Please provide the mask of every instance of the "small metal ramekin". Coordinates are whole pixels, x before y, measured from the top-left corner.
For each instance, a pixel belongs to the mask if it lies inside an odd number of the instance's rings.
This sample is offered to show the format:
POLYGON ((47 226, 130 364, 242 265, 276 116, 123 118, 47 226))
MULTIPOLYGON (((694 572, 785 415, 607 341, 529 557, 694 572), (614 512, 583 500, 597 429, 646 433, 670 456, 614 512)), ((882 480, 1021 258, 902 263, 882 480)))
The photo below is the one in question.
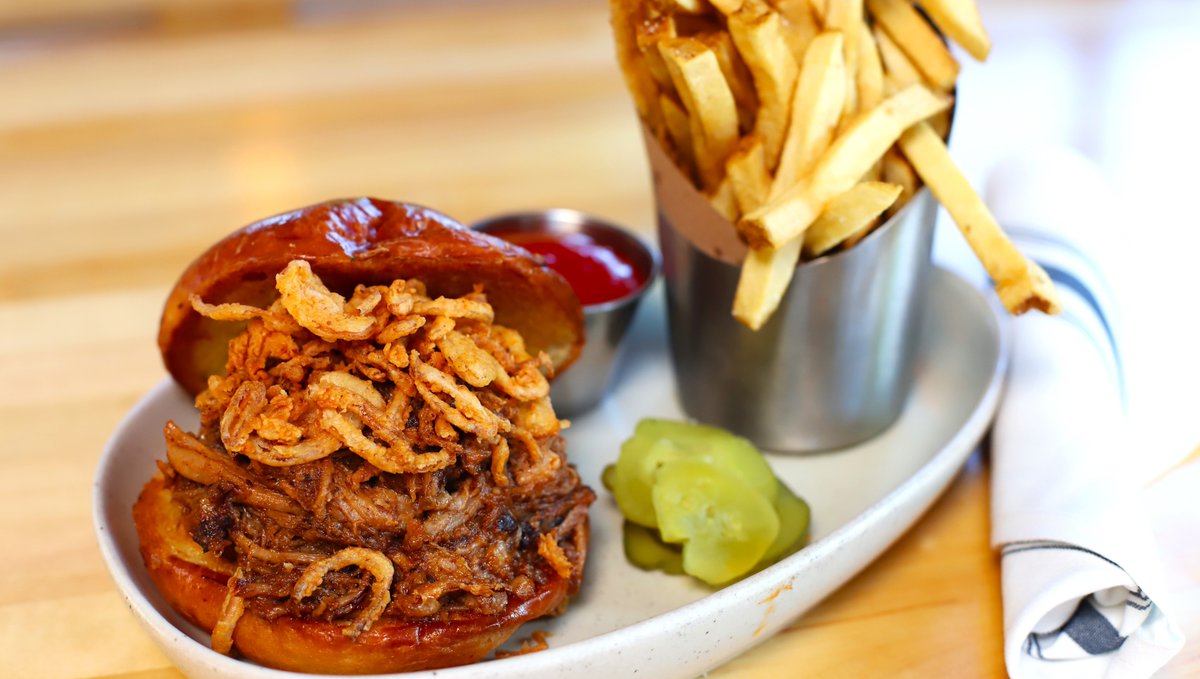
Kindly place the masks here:
POLYGON ((552 382, 551 397, 556 413, 563 418, 580 415, 595 407, 607 393, 611 379, 620 360, 622 340, 633 318, 639 303, 658 275, 660 266, 658 253, 651 246, 628 230, 598 218, 571 209, 550 209, 501 215, 485 219, 473 224, 472 228, 486 233, 523 232, 582 233, 630 260, 645 276, 640 286, 625 296, 606 302, 584 306, 586 343, 578 360, 552 382))
POLYGON ((781 452, 812 452, 846 447, 871 438, 886 428, 899 416, 911 388, 931 266, 929 258, 937 207, 927 189, 920 190, 909 203, 855 247, 800 265, 777 311, 758 332, 748 330, 730 316, 740 268, 712 258, 693 246, 660 211, 659 235, 662 248, 672 354, 680 403, 687 415, 705 423, 727 428, 766 449, 781 452))

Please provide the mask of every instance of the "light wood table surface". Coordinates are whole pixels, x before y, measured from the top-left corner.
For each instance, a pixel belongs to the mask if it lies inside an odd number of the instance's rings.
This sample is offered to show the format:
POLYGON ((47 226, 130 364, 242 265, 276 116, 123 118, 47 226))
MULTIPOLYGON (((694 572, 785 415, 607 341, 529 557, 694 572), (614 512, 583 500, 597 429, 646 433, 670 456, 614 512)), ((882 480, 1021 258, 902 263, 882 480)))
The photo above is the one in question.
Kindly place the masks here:
MULTIPOLYGON (((650 233, 654 221, 647 172, 634 116, 612 56, 606 9, 601 0, 515 0, 508 2, 409 3, 330 16, 328 7, 292 25, 250 30, 167 35, 124 25, 4 40, 0 50, 0 432, 0 677, 170 677, 178 675, 126 611, 102 564, 90 525, 91 479, 101 448, 125 411, 164 375, 154 340, 161 303, 179 271, 207 245, 247 221, 322 199, 365 194, 422 202, 467 221, 510 209, 559 206, 585 210, 650 233)), ((715 677, 852 676, 1004 676, 998 562, 988 543, 988 476, 985 458, 978 454, 926 517, 879 560, 781 634, 709 675, 715 677)), ((1200 637, 1200 560, 1192 521, 1177 518, 1189 485, 1200 481, 1195 464, 1160 483, 1161 532, 1181 619, 1193 637, 1200 637)), ((1171 665, 1168 676, 1200 675, 1200 653, 1194 643, 1171 665)))

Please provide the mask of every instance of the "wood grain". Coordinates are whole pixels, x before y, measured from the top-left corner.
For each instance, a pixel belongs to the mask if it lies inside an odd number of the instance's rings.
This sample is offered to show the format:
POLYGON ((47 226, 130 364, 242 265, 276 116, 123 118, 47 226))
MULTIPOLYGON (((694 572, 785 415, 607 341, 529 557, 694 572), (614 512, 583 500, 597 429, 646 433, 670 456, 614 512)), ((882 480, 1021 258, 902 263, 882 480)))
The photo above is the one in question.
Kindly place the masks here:
POLYGON ((295 16, 296 3, 291 0, 40 0, 36 2, 11 2, 0 4, 0 28, 55 28, 89 22, 144 22, 156 28, 171 31, 194 31, 218 28, 280 25, 295 16))
MULTIPOLYGON (((90 525, 91 476, 101 448, 126 409, 165 374, 153 343, 160 307, 177 274, 196 253, 236 226, 285 209, 336 196, 370 194, 425 203, 468 221, 502 211, 558 205, 588 211, 651 234, 654 215, 636 121, 613 58, 605 3, 589 0, 411 3, 356 12, 330 21, 253 29, 165 35, 157 31, 75 36, 0 53, 0 206, 0 428, 6 439, 0 450, 0 671, 5 677, 178 677, 125 610, 102 565, 90 525)), ((848 676, 1003 676, 997 560, 988 545, 987 470, 978 456, 920 524, 857 578, 780 635, 712 673, 711 677, 848 676)), ((1200 636, 1200 557, 1195 550, 1194 519, 1167 522, 1161 535, 1187 630, 1200 636)), ((1159 515, 1176 513, 1188 491, 1175 478, 1197 472, 1194 464, 1159 482, 1159 515)), ((1200 673, 1200 655, 1192 645, 1167 675, 1200 673)))

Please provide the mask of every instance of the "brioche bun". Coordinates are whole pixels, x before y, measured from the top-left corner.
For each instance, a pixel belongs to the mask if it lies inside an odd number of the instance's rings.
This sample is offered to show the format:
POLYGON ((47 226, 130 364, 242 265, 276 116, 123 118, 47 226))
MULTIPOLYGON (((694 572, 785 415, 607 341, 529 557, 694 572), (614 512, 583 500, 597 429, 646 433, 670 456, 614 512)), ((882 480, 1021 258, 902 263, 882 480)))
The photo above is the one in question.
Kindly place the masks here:
POLYGON ((557 373, 576 360, 584 341, 582 308, 568 283, 527 251, 496 238, 469 229, 441 213, 419 206, 370 198, 359 198, 325 202, 261 220, 239 229, 208 249, 185 270, 167 299, 160 325, 158 344, 168 371, 191 395, 204 390, 208 375, 223 373, 227 341, 242 330, 243 324, 215 322, 196 313, 188 300, 192 294, 211 304, 234 302, 266 307, 276 298, 275 275, 294 259, 304 259, 332 290, 351 293, 355 285, 386 284, 401 278, 417 278, 426 283, 431 295, 462 296, 481 283, 496 314, 496 323, 518 330, 531 353, 546 351, 557 373))
MULTIPOLYGON (((567 367, 578 355, 583 343, 583 314, 577 298, 565 280, 524 249, 466 228, 446 216, 427 208, 369 198, 325 202, 256 222, 233 233, 206 251, 185 270, 168 297, 162 316, 158 341, 165 365, 175 380, 193 396, 205 390, 209 375, 224 373, 228 341, 247 327, 245 323, 215 322, 192 309, 193 295, 210 304, 234 302, 265 308, 277 297, 276 276, 291 260, 305 260, 330 289, 349 296, 357 285, 385 285, 397 279, 420 279, 431 296, 459 297, 481 284, 498 323, 521 333, 529 353, 546 352, 556 372, 567 367)), ((511 593, 500 612, 487 615, 456 610, 426 618, 382 617, 356 638, 347 637, 343 625, 284 614, 269 620, 248 605, 233 629, 233 646, 241 656, 268 667, 312 673, 358 674, 399 672, 455 666, 479 661, 508 639, 522 623, 563 610, 579 584, 578 574, 566 579, 547 565, 540 585, 524 598, 511 593)), ((153 581, 167 602, 189 621, 210 632, 219 621, 235 564, 218 554, 205 552, 188 531, 182 503, 174 488, 174 473, 165 466, 142 490, 133 510, 142 558, 153 581)), ((586 518, 579 529, 586 545, 586 518)))

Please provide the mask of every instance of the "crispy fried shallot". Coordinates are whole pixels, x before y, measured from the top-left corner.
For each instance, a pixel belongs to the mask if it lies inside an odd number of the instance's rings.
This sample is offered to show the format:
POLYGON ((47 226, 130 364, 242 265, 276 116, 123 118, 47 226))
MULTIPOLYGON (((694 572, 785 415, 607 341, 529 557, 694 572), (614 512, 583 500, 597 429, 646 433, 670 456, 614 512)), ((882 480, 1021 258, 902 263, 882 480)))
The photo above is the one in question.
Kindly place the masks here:
POLYGON ((213 637, 214 648, 228 653, 238 619, 246 609, 269 620, 285 615, 347 624, 344 634, 355 639, 385 615, 417 620, 464 613, 495 614, 531 595, 552 576, 579 584, 586 547, 586 510, 594 496, 565 461, 560 431, 567 423, 556 418, 548 398, 550 363, 544 355, 529 355, 520 334, 497 324, 483 289, 459 297, 431 297, 420 280, 398 280, 386 286, 358 286, 347 298, 327 288, 306 262, 296 260, 275 277, 280 297, 265 310, 237 303, 209 304, 193 297, 192 308, 208 318, 246 323, 230 343, 224 375, 213 375, 196 401, 201 427, 195 436, 168 422, 166 479, 183 505, 184 527, 202 548, 232 558, 227 595, 213 637))
POLYGON ((242 571, 239 567, 228 580, 226 595, 223 601, 219 617, 213 629, 211 639, 212 648, 217 652, 228 655, 232 648, 234 630, 245 609, 245 599, 236 594, 236 584, 242 577, 242 571))
POLYGON ((189 302, 195 311, 211 319, 221 321, 246 321, 264 316, 267 312, 259 308, 248 305, 237 303, 211 304, 204 303, 196 294, 189 296, 189 302))
POLYGON ((362 433, 362 422, 355 416, 329 411, 324 411, 321 418, 322 425, 336 434, 349 449, 381 470, 393 473, 415 473, 433 471, 446 467, 453 461, 449 453, 442 451, 416 454, 406 442, 399 441, 392 447, 381 445, 362 433))
POLYGON ((517 650, 497 650, 494 656, 498 659, 519 656, 543 651, 549 649, 548 638, 552 634, 544 630, 536 630, 531 633, 530 638, 522 639, 517 650))
POLYGON ((479 388, 488 386, 503 372, 503 368, 493 356, 477 346, 470 338, 460 332, 450 331, 437 340, 438 348, 447 359, 457 376, 471 386, 479 388))
POLYGON ((507 464, 510 453, 509 445, 506 439, 501 438, 497 446, 493 452, 490 470, 495 484, 500 487, 504 487, 510 484, 507 473, 507 464))
POLYGON ((290 445, 272 445, 258 438, 250 439, 249 445, 237 451, 256 461, 268 466, 283 467, 292 466, 320 460, 334 453, 342 447, 342 443, 335 435, 325 432, 321 432, 298 443, 290 445))
POLYGON ((487 323, 492 323, 494 319, 494 313, 492 307, 484 301, 461 298, 455 299, 442 297, 432 300, 419 300, 414 304, 413 311, 422 315, 475 320, 487 323))
POLYGON ((410 356, 410 364, 418 391, 427 403, 441 412, 451 424, 486 441, 493 441, 501 430, 507 429, 509 423, 499 417, 481 404, 478 397, 467 387, 459 384, 455 378, 422 361, 418 353, 414 350, 410 356), (452 405, 437 395, 442 394, 451 398, 452 405))
POLYGON ((381 552, 357 547, 347 547, 322 560, 311 563, 296 582, 291 597, 297 601, 309 597, 321 584, 329 572, 355 566, 372 575, 371 598, 369 603, 343 632, 347 637, 355 638, 368 629, 380 618, 390 601, 390 589, 394 571, 393 563, 381 552))
POLYGON ((567 579, 571 576, 572 570, 572 565, 569 559, 565 555, 556 538, 550 534, 543 534, 538 537, 538 552, 562 578, 567 579))
POLYGON ((363 315, 360 309, 350 307, 342 296, 329 290, 312 271, 309 264, 302 260, 293 260, 277 277, 277 285, 283 305, 301 326, 327 341, 342 340, 360 340, 369 338, 376 329, 374 316, 363 315))

